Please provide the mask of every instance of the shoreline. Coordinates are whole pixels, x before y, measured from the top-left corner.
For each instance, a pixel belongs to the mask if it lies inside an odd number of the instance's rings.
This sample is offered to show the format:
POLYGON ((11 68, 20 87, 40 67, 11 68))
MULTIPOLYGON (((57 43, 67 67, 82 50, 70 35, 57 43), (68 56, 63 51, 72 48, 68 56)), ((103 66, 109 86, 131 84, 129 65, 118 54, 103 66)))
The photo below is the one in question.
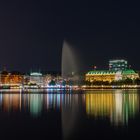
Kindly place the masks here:
POLYGON ((17 93, 18 91, 18 95, 20 93, 22 94, 23 93, 27 94, 25 93, 34 93, 38 92, 45 93, 56 93, 60 92, 58 93, 63 94, 63 92, 72 91, 86 91, 90 90, 88 91, 97 90, 118 90, 116 89, 125 90, 138 90, 140 89, 140 85, 123 85, 119 86, 121 85, 117 86, 111 85, 107 86, 105 85, 99 86, 95 86, 95 85, 93 86, 76 86, 69 88, 25 88, 27 89, 19 88, 14 88, 4 89, 0 89, 1 94, 4 93, 9 92, 13 93, 17 93))
POLYGON ((82 89, 87 90, 100 89, 140 89, 140 85, 95 85, 93 86, 81 86, 82 89))

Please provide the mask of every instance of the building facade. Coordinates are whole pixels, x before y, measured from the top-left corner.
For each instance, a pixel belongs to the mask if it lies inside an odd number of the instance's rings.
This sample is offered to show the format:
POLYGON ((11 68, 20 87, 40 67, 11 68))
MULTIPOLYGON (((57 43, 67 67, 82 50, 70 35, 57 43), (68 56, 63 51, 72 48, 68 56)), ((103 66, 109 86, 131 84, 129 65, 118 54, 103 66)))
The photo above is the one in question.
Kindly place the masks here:
POLYGON ((85 80, 91 82, 98 81, 100 81, 107 82, 105 81, 109 82, 123 80, 128 79, 128 78, 133 80, 139 78, 138 72, 137 74, 134 70, 130 69, 129 69, 127 70, 118 71, 112 70, 97 70, 89 71, 85 76, 85 80))
POLYGON ((43 85, 43 77, 42 73, 37 72, 34 72, 30 73, 30 79, 29 84, 35 84, 39 86, 43 85))
POLYGON ((115 60, 110 60, 109 63, 109 70, 116 70, 114 71, 126 70, 128 67, 128 62, 126 60, 122 59, 113 59, 115 60))
POLYGON ((135 70, 129 69, 127 70, 122 71, 122 78, 123 80, 128 79, 128 78, 134 80, 132 79, 136 79, 139 78, 139 74, 134 71, 135 70))
POLYGON ((51 74, 45 74, 47 75, 43 75, 43 85, 45 86, 49 85, 49 84, 53 78, 51 74))
POLYGON ((93 71, 89 71, 86 75, 85 80, 91 82, 97 81, 101 81, 105 82, 106 81, 111 82, 115 80, 116 71, 101 70, 95 70, 93 71))
POLYGON ((22 84, 24 79, 22 74, 21 74, 18 72, 12 72, 10 73, 6 71, 2 71, 4 72, 1 72, 0 76, 0 80, 1 84, 22 84))

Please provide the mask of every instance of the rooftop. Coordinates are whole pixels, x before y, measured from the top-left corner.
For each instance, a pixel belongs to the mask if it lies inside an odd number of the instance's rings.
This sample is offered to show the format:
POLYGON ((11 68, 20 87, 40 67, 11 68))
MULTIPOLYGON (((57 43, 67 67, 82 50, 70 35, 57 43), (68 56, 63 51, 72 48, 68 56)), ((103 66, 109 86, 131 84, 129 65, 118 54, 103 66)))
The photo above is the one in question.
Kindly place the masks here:
MULTIPOLYGON (((86 74, 89 75, 95 74, 98 75, 102 75, 111 74, 115 74, 119 71, 112 70, 93 70, 91 71, 90 71, 86 74)), ((120 71, 122 74, 136 74, 136 72, 135 71, 131 69, 126 69, 128 70, 124 70, 120 71)))
POLYGON ((42 76, 42 73, 34 72, 30 73, 31 76, 42 76))
POLYGON ((90 71, 86 74, 96 74, 100 75, 107 74, 116 74, 116 71, 112 70, 92 70, 94 71, 90 71))
POLYGON ((135 71, 131 69, 126 69, 128 70, 124 70, 123 69, 122 74, 136 74, 136 72, 135 71))

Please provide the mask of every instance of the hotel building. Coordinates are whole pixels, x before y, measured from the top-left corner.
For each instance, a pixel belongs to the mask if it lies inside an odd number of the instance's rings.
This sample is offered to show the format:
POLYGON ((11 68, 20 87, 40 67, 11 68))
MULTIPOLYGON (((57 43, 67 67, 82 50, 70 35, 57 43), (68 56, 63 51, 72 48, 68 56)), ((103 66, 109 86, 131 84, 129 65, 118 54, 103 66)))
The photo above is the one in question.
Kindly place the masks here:
POLYGON ((85 76, 85 80, 91 82, 98 81, 109 82, 123 80, 127 79, 131 79, 133 80, 139 78, 139 74, 137 73, 132 69, 128 69, 128 62, 126 60, 122 59, 114 59, 109 61, 109 70, 93 70, 88 72, 85 76))
POLYGON ((139 78, 138 72, 137 74, 134 70, 130 69, 127 69, 129 70, 116 71, 110 70, 97 70, 89 71, 85 76, 85 80, 91 82, 98 81, 100 81, 107 82, 105 81, 110 82, 115 81, 124 80, 128 78, 133 80, 139 78))

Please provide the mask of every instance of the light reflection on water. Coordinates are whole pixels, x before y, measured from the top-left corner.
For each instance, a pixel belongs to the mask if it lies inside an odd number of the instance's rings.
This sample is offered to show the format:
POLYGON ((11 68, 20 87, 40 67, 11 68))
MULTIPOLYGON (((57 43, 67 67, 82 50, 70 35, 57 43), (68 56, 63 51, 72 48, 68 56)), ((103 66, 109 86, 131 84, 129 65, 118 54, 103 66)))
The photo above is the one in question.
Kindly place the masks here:
POLYGON ((122 90, 116 90, 112 91, 105 91, 101 92, 97 91, 94 95, 93 92, 87 92, 86 97, 86 112, 88 116, 96 118, 102 117, 103 118, 107 117, 109 118, 111 123, 115 125, 126 125, 128 124, 128 120, 135 117, 139 110, 139 94, 137 94, 137 90, 132 90, 128 91, 122 90))
POLYGON ((73 120, 76 120, 77 114, 79 110, 84 112, 87 117, 87 119, 89 118, 96 119, 100 118, 101 119, 108 118, 110 121, 112 125, 127 125, 129 120, 129 119, 134 118, 137 113, 139 113, 139 95, 137 90, 100 90, 98 91, 85 91, 81 93, 83 94, 75 94, 77 93, 71 94, 66 93, 64 94, 58 94, 53 93, 49 94, 44 94, 40 93, 36 94, 32 93, 28 94, 16 93, 18 94, 11 93, 10 95, 8 92, 3 94, 2 92, 0 95, 0 111, 8 114, 16 112, 25 112, 29 113, 32 117, 36 117, 41 116, 43 112, 47 112, 50 110, 57 111, 55 110, 60 111, 61 114, 62 112, 62 118, 65 124, 65 116, 73 118, 70 120, 71 125, 73 120))
MULTIPOLYGON (((19 112, 28 112, 33 116, 40 116, 43 111, 54 110, 58 109, 59 110, 61 111, 63 99, 64 94, 42 94, 40 93, 36 94, 32 93, 28 94, 8 93, 3 93, 5 94, 0 94, 0 108, 1 112, 3 112, 12 113, 16 111, 19 112)), ((66 100, 70 97, 68 95, 68 98, 66 100)))

